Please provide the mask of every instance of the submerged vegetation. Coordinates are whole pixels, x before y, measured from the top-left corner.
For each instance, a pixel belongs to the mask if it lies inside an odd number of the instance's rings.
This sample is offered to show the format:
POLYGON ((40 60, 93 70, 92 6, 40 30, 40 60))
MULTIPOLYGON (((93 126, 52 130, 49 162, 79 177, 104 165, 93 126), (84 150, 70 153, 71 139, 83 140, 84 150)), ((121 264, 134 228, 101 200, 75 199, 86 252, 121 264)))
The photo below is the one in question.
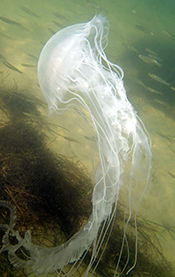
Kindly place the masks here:
POLYGON ((86 195, 90 189, 91 182, 86 176, 82 167, 78 167, 72 162, 61 156, 55 155, 51 152, 47 146, 48 140, 45 132, 48 127, 47 123, 37 110, 37 106, 43 105, 41 101, 33 97, 26 96, 27 92, 18 93, 17 89, 9 91, 2 89, 0 94, 1 110, 4 115, 4 119, 1 123, 0 134, 0 150, 1 154, 0 158, 1 170, 0 168, 1 188, 1 199, 12 202, 17 208, 19 212, 18 217, 19 225, 23 224, 28 228, 28 224, 34 228, 36 224, 42 225, 51 224, 51 221, 59 223, 67 237, 79 227, 78 224, 83 215, 86 217, 90 214, 88 210, 92 208, 89 200, 84 201, 86 195), (36 212, 34 218, 31 214, 32 210, 36 212), (64 199, 69 199, 66 205, 64 199), (77 208, 77 201, 81 206, 81 210, 79 205, 77 208), (71 209, 71 215, 68 214, 71 209))
MULTIPOLYGON (((60 155, 52 153, 49 147, 50 138, 47 134, 52 132, 46 120, 40 113, 40 109, 44 108, 42 101, 26 91, 19 91, 17 87, 8 89, 2 86, 0 89, 0 112, 1 116, 0 129, 0 190, 1 200, 8 201, 17 208, 17 219, 15 226, 23 237, 27 230, 31 230, 33 241, 42 246, 52 247, 57 246, 68 239, 84 225, 91 212, 91 193, 93 189, 93 183, 87 176, 86 170, 83 166, 72 161, 60 155)), ((127 232, 124 231, 125 225, 125 214, 126 210, 122 203, 118 203, 118 211, 108 232, 106 238, 106 242, 103 246, 99 255, 103 255, 101 260, 92 268, 98 276, 111 277, 115 274, 118 276, 125 276, 134 263, 136 255, 135 224, 134 220, 131 220, 127 228, 127 232), (102 252, 106 246, 105 253, 102 252)), ((137 224, 138 230, 137 263, 133 271, 128 274, 131 276, 174 276, 172 265, 164 257, 158 237, 158 231, 163 235, 163 231, 169 232, 174 236, 173 229, 164 227, 148 221, 138 216, 137 224)), ((0 253, 0 276, 7 277, 20 277, 27 276, 25 270, 14 268, 10 263, 6 252, 0 253)), ((10 214, 8 210, 0 206, 0 224, 8 224, 10 214)), ((88 263, 91 256, 92 248, 90 248, 82 265, 84 269, 88 263)), ((4 233, 3 227, 0 230, 0 245, 2 248, 2 240, 4 233)), ((12 235, 9 240, 14 246, 16 242, 12 235)), ((24 256, 25 249, 18 253, 19 257, 24 256)), ((84 276, 79 268, 80 276, 84 276)))

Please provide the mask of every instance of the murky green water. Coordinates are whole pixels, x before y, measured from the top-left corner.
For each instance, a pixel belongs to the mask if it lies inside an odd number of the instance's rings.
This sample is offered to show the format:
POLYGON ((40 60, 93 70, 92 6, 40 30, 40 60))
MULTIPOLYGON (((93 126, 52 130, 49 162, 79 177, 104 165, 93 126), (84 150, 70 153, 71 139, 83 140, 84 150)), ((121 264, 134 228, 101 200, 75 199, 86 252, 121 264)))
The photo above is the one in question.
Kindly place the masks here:
MULTIPOLYGON (((94 1, 86 0, 80 1, 33 1, 1 0, 0 23, 0 82, 5 87, 16 87, 20 90, 28 90, 38 97, 45 103, 43 96, 38 85, 37 72, 37 62, 43 46, 54 33, 67 26, 77 23, 89 21, 94 15, 100 13, 106 16, 110 22, 109 41, 106 51, 109 60, 121 66, 125 73, 124 81, 128 97, 138 114, 144 122, 152 140, 152 151, 153 155, 151 180, 149 188, 141 203, 138 214, 142 216, 146 222, 152 224, 157 231, 156 237, 151 237, 152 243, 159 246, 166 259, 174 266, 175 246, 175 229, 174 225, 175 195, 175 78, 174 70, 175 58, 174 48, 175 44, 174 17, 175 1, 130 1, 126 0, 94 1)), ((73 120, 77 121, 76 117, 68 121, 54 117, 48 120, 50 124, 57 124, 52 128, 60 135, 51 137, 47 145, 52 151, 81 162, 87 169, 89 176, 93 178, 93 169, 88 162, 92 160, 92 152, 96 150, 93 133, 90 140, 71 126, 73 120)), ((46 106, 42 105, 38 108, 42 115, 46 118, 48 112, 46 106)), ((1 115, 2 127, 5 119, 2 111, 1 115)), ((121 191, 121 199, 124 199, 124 192, 121 191)), ((103 276, 108 273, 104 272, 97 272, 103 276)), ((153 276, 148 271, 146 276, 153 276)), ((49 133, 48 128, 45 133, 49 133)))

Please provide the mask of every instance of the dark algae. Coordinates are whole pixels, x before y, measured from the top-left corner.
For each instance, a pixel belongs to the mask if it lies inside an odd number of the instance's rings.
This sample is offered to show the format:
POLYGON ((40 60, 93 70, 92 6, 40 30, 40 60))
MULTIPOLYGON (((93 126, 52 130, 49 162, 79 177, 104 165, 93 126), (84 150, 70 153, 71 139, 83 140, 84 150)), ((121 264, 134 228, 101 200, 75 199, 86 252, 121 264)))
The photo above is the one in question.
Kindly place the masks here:
POLYGON ((5 17, 0 16, 0 20, 8 24, 17 26, 21 28, 22 29, 28 30, 28 29, 24 27, 21 23, 18 22, 5 17))
POLYGON ((21 9, 26 13, 34 17, 39 18, 39 16, 30 9, 24 6, 22 6, 21 9))
POLYGON ((21 74, 24 73, 17 68, 11 64, 5 59, 7 58, 4 58, 0 53, 0 61, 8 68, 21 74))
MULTIPOLYGON (((38 110, 46 108, 43 102, 28 91, 19 91, 17 87, 7 89, 2 86, 0 89, 0 110, 2 114, 0 125, 0 180, 1 184, 0 189, 1 200, 6 201, 16 207, 16 223, 15 228, 19 229, 20 234, 23 235, 27 230, 31 230, 32 235, 34 242, 42 246, 52 247, 57 246, 68 239, 80 229, 85 223, 91 212, 91 194, 93 190, 93 183, 87 176, 86 169, 80 164, 75 163, 63 156, 58 154, 54 154, 49 148, 51 137, 55 135, 47 121, 38 110), (46 135, 48 129, 51 136, 46 135)), ((136 255, 135 248, 135 223, 132 219, 125 232, 123 223, 125 216, 126 208, 118 202, 118 214, 113 218, 113 222, 107 232, 106 239, 109 242, 107 248, 105 243, 98 254, 97 263, 94 263, 92 270, 96 270, 98 276, 110 277, 115 276, 128 276, 128 272, 134 263, 136 255)), ((138 215, 137 225, 138 229, 138 243, 137 262, 135 268, 129 274, 129 276, 166 276, 170 277, 174 275, 172 264, 165 259, 158 237, 158 233, 163 231, 168 232, 174 237, 174 227, 157 225, 153 222, 148 221, 138 215)), ((11 277, 19 277, 28 276, 25 271, 12 266, 8 259, 7 252, 0 253, 0 276, 11 277)), ((10 216, 10 211, 6 208, 0 205, 0 225, 8 224, 10 216)), ((28 253, 25 248, 18 250, 17 256, 23 259, 27 259, 28 253)), ((93 248, 92 246, 89 250, 82 264, 85 268, 89 262, 93 248)), ((0 246, 2 247, 2 238, 4 234, 3 228, 0 228, 0 246)), ((9 235, 10 242, 15 246, 16 242, 13 236, 9 235)), ((75 142, 65 136, 71 143, 75 142)), ((105 229, 105 226, 100 227, 105 229)))

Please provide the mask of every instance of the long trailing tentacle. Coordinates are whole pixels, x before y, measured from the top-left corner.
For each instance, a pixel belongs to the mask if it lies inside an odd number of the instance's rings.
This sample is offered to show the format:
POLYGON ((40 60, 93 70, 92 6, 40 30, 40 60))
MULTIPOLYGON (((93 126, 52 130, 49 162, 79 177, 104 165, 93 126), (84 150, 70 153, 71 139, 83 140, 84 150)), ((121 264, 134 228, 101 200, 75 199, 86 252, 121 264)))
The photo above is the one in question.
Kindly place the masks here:
MULTIPOLYGON (((128 188, 129 194, 129 216, 126 222, 126 226, 129 221, 134 207, 137 211, 139 204, 136 207, 134 202, 136 194, 139 179, 136 172, 143 155, 145 158, 144 162, 145 170, 141 171, 143 181, 145 181, 147 187, 150 172, 151 160, 151 156, 149 136, 144 126, 137 116, 127 98, 126 93, 122 79, 124 75, 123 70, 119 66, 109 62, 103 49, 107 46, 108 24, 106 19, 100 16, 95 16, 90 22, 71 26, 62 30, 53 36, 44 48, 40 56, 38 69, 39 81, 42 90, 48 102, 50 110, 58 114, 75 109, 80 106, 83 112, 82 115, 89 113, 87 119, 88 123, 96 133, 99 158, 99 163, 95 175, 95 183, 92 195, 92 214, 85 225, 65 243, 58 247, 48 248, 33 244, 31 240, 31 235, 30 230, 26 232, 23 239, 14 229, 16 217, 16 210, 14 206, 9 203, 4 201, 0 201, 0 205, 10 210, 10 217, 9 224, 1 224, 0 227, 6 230, 3 239, 3 245, 1 251, 7 250, 11 263, 16 266, 26 266, 31 265, 32 269, 35 273, 47 273, 59 270, 64 273, 64 267, 69 263, 73 264, 70 270, 67 274, 71 276, 73 272, 81 263, 93 242, 93 247, 90 261, 84 276, 87 276, 93 265, 97 266, 104 251, 110 235, 110 229, 114 221, 120 189, 123 184, 123 176, 125 169, 125 162, 131 158, 131 164, 128 188), (9 234, 17 239, 17 243, 14 245, 10 244, 9 234), (132 196, 132 191, 133 181, 135 181, 136 193, 132 196), (23 255, 24 259, 21 259, 16 253, 19 249, 23 255), (54 52, 53 58, 49 51, 54 52), (23 248, 29 252, 23 253, 23 248)), ((119 257, 120 258, 122 252, 122 248, 119 257)))

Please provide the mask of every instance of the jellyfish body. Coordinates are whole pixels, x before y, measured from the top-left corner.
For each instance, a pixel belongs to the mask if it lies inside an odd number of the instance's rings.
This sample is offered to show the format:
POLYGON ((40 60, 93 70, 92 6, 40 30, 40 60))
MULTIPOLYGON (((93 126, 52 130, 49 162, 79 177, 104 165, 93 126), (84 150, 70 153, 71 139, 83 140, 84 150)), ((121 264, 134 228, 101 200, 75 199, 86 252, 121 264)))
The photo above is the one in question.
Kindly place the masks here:
POLYGON ((145 182, 145 189, 148 183, 151 165, 151 158, 150 139, 144 125, 135 112, 127 98, 125 89, 123 83, 123 72, 120 67, 108 61, 104 50, 107 44, 108 28, 109 30, 108 21, 103 17, 99 16, 95 16, 92 20, 86 23, 73 25, 63 29, 51 37, 44 47, 40 55, 38 66, 38 75, 40 87, 48 103, 50 114, 59 114, 81 107, 89 114, 90 124, 96 133, 99 156, 99 163, 95 173, 95 184, 92 196, 92 213, 86 224, 70 239, 63 245, 49 249, 35 245, 31 241, 30 233, 23 239, 18 236, 19 244, 24 246, 30 253, 31 258, 27 261, 17 261, 11 246, 7 243, 3 246, 5 250, 9 250, 11 256, 11 260, 14 265, 23 264, 30 265, 35 273, 48 273, 58 269, 63 270, 68 263, 75 263, 82 258, 93 242, 92 256, 86 271, 85 276, 87 276, 100 250, 117 208, 117 204, 120 189, 123 185, 125 172, 125 163, 130 159, 130 164, 128 189, 130 189, 134 181, 139 182, 145 182))

